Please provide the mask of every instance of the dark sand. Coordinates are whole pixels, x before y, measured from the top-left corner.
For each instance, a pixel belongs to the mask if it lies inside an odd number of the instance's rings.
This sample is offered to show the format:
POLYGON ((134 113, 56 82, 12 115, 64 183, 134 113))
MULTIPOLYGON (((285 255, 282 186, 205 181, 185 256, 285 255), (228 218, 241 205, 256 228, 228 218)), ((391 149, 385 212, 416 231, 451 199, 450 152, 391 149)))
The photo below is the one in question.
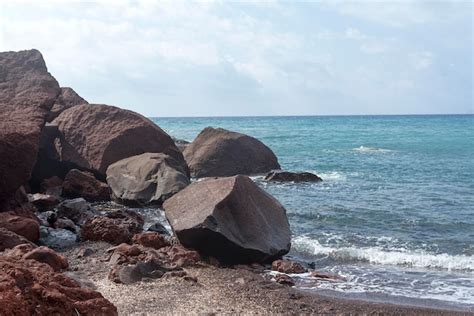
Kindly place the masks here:
POLYGON ((217 268, 206 264, 186 269, 189 274, 197 278, 197 282, 176 277, 147 280, 130 285, 116 284, 106 279, 110 268, 105 251, 111 245, 101 242, 86 242, 64 252, 70 262, 70 275, 79 280, 85 285, 96 289, 117 306, 120 315, 192 314, 219 314, 223 313, 256 314, 343 314, 426 315, 466 315, 470 313, 413 307, 327 297, 313 293, 308 293, 276 283, 257 273, 243 269, 217 268), (77 255, 81 247, 88 247, 97 251, 89 257, 79 259, 77 255))

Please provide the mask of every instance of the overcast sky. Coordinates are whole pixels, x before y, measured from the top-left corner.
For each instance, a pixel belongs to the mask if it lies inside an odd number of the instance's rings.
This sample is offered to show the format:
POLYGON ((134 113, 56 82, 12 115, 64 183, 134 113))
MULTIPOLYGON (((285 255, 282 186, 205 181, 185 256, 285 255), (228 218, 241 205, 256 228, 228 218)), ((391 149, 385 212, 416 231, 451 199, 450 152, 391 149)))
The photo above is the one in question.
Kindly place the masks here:
POLYGON ((473 113, 473 5, 471 1, 377 1, 349 2, 345 1, 299 2, 204 2, 98 1, 85 3, 61 1, 20 1, 0 0, 0 51, 36 48, 42 52, 50 71, 62 86, 70 86, 90 102, 111 104, 137 111, 148 116, 308 115, 350 114, 473 113))

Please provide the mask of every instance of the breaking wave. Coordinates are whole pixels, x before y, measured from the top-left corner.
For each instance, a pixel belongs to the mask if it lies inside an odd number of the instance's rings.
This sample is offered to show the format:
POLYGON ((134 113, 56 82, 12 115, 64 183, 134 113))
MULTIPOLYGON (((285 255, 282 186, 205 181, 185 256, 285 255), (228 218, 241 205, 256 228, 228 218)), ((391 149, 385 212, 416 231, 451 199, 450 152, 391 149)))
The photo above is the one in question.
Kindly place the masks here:
POLYGON ((295 250, 314 255, 326 255, 333 259, 340 261, 357 261, 385 265, 397 265, 421 268, 426 268, 441 269, 451 271, 455 271, 474 272, 474 256, 441 254, 432 254, 421 251, 414 251, 398 249, 390 251, 381 249, 377 247, 348 247, 334 248, 321 245, 318 241, 305 236, 300 236, 293 239, 293 246, 295 250))

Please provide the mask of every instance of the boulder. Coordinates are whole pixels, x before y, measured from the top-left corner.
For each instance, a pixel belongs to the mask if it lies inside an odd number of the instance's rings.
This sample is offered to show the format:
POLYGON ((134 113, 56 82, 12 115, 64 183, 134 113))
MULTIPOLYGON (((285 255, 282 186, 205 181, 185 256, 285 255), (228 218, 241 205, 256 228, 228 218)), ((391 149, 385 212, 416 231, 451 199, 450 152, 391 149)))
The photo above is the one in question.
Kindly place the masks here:
POLYGON ((47 118, 47 121, 50 122, 65 110, 71 107, 82 104, 88 104, 88 102, 76 93, 72 88, 68 87, 60 87, 60 93, 50 111, 47 118))
POLYGON ((88 220, 81 228, 81 240, 104 241, 114 244, 126 243, 130 241, 135 234, 142 232, 144 223, 143 218, 137 213, 130 211, 113 211, 115 212, 110 212, 103 216, 97 216, 88 220))
POLYGON ((134 112, 107 105, 90 104, 90 105, 83 104, 72 107, 62 112, 53 122, 59 129, 61 135, 56 145, 60 161, 75 165, 78 169, 91 171, 102 180, 105 176, 107 168, 112 164, 120 160, 147 152, 167 154, 176 159, 183 167, 187 168, 181 152, 175 145, 170 136, 150 120, 134 112))
POLYGON ((86 200, 82 198, 75 198, 77 199, 66 200, 61 203, 57 208, 57 212, 56 213, 57 217, 61 217, 70 219, 76 224, 80 226, 84 224, 88 219, 98 214, 98 212, 92 208, 86 200))
POLYGON ((244 175, 224 178, 208 179, 194 183, 175 195, 164 203, 165 214, 178 239, 184 246, 196 249, 203 253, 217 258, 222 261, 232 263, 264 262, 278 258, 285 254, 289 251, 291 234, 285 208, 278 201, 258 186, 249 178, 244 175))
POLYGON ((41 246, 30 251, 23 255, 23 259, 30 260, 35 260, 47 264, 52 267, 54 271, 60 271, 68 268, 69 265, 67 260, 64 256, 59 254, 53 250, 47 247, 41 246))
POLYGON ((31 244, 31 242, 25 238, 9 230, 0 227, 0 251, 5 251, 3 250, 13 248, 16 246, 23 244, 31 244))
POLYGON ((132 205, 161 204, 167 199, 187 186, 190 182, 187 173, 187 169, 180 162, 168 155, 161 153, 145 153, 143 154, 131 157, 121 160, 109 166, 107 170, 107 181, 112 191, 114 199, 121 203, 132 205))
POLYGON ((68 277, 61 273, 55 272, 49 265, 33 260, 20 259, 7 256, 0 256, 0 315, 117 315, 117 310, 115 306, 107 300, 99 293, 87 288, 82 288, 78 282, 68 277))
POLYGON ((288 274, 298 274, 307 272, 307 269, 303 267, 300 263, 289 260, 276 260, 272 262, 272 270, 288 274))
POLYGON ((0 228, 4 228, 24 237, 32 242, 37 242, 40 236, 39 233, 39 224, 37 220, 30 218, 24 217, 9 213, 0 213, 0 228))
POLYGON ((110 200, 110 195, 109 188, 107 184, 96 179, 92 173, 73 169, 68 172, 66 176, 62 185, 62 191, 64 196, 68 198, 79 198, 81 197, 88 201, 105 201, 110 200))
POLYGON ((40 239, 40 243, 54 249, 61 249, 69 247, 74 245, 77 243, 78 239, 77 235, 71 231, 67 229, 62 229, 58 228, 56 229, 42 226, 40 229, 41 234, 40 239))
POLYGON ((279 171, 272 171, 266 175, 265 179, 266 181, 283 182, 319 182, 323 180, 320 177, 315 174, 307 172, 295 172, 281 171, 277 170, 279 171))
POLYGON ((255 138, 239 133, 233 132, 220 128, 215 128, 208 127, 203 130, 191 144, 186 147, 183 154, 193 177, 213 177, 217 176, 221 177, 237 175, 249 175, 269 172, 271 170, 280 168, 277 158, 270 148, 255 138))
POLYGON ((6 52, 0 53, 0 151, 1 155, 0 164, 0 204, 12 197, 20 186, 28 182, 37 158, 41 132, 47 114, 59 93, 59 86, 57 82, 48 72, 40 52, 36 50, 15 52, 6 52))
POLYGON ((153 224, 146 230, 152 232, 156 232, 163 235, 170 235, 170 233, 166 227, 160 223, 158 222, 157 222, 153 224))

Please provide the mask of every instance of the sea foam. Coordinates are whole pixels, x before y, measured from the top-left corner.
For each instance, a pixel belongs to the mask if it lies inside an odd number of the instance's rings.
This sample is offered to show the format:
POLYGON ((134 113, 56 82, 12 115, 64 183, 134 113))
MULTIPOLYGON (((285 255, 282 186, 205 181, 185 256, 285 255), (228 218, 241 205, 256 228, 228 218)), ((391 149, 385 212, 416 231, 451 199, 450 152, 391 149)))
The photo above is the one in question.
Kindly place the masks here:
POLYGON ((442 269, 450 271, 455 271, 474 272, 474 256, 441 254, 435 254, 429 253, 419 250, 384 250, 377 247, 348 247, 334 248, 321 245, 318 241, 305 236, 300 236, 293 239, 293 245, 296 250, 314 255, 326 255, 338 261, 354 261, 367 262, 375 264, 390 265, 398 265, 421 268, 427 268, 442 269))

